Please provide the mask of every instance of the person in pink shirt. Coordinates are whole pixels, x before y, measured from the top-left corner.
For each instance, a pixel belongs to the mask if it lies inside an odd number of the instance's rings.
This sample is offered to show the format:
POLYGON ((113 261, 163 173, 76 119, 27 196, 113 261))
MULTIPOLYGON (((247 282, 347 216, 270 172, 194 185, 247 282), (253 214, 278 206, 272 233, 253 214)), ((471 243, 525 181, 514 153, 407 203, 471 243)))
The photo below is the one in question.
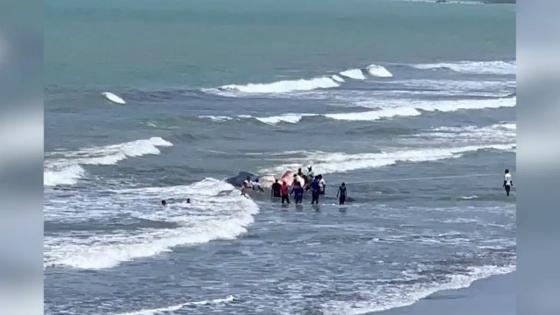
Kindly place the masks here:
POLYGON ((286 182, 287 181, 283 181, 280 189, 281 195, 281 201, 283 205, 286 200, 287 204, 291 203, 290 202, 289 197, 289 187, 286 182))

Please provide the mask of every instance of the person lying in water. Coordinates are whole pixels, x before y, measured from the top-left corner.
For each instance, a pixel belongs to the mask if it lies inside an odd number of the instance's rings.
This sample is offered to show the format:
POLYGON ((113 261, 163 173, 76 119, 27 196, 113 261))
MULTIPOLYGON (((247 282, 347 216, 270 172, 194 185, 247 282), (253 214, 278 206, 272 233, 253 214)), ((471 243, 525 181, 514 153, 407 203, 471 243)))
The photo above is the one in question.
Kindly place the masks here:
POLYGON ((247 177, 243 182, 241 188, 241 193, 243 196, 247 196, 247 190, 251 188, 251 182, 250 177, 247 177))

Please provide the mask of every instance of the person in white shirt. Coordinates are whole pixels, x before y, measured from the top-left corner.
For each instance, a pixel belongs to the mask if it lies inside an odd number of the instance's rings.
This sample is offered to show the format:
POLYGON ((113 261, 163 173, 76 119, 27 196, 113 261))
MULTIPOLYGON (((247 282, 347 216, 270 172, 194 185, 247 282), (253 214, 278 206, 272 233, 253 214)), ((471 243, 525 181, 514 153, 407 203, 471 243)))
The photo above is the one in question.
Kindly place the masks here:
POLYGON ((323 177, 322 175, 318 175, 319 178, 320 192, 321 195, 325 195, 326 186, 326 182, 323 177))
POLYGON ((261 186, 258 178, 256 178, 251 184, 251 185, 253 189, 253 190, 257 191, 261 191, 261 192, 265 190, 261 187, 261 186))
POLYGON ((251 181, 250 177, 247 177, 243 182, 241 186, 241 193, 243 196, 247 196, 246 192, 247 192, 248 189, 252 188, 251 181))
POLYGON ((310 183, 314 178, 314 173, 311 166, 309 166, 307 170, 307 177, 310 183))
POLYGON ((505 172, 503 187, 505 188, 506 194, 508 197, 510 194, 511 186, 513 186, 512 176, 509 172, 509 169, 506 169, 505 172))

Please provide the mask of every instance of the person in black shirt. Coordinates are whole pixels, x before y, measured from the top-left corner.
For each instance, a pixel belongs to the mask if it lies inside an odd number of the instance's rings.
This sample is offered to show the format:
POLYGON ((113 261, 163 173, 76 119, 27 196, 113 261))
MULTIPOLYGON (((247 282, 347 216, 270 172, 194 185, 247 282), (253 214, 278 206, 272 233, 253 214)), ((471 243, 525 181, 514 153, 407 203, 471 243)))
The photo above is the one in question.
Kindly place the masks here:
POLYGON ((344 182, 339 186, 339 187, 337 195, 338 201, 339 199, 339 204, 342 205, 344 204, 346 199, 347 193, 347 189, 344 182))
POLYGON ((276 179, 274 183, 272 184, 271 191, 271 196, 273 197, 277 197, 277 198, 281 197, 281 195, 280 190, 281 186, 277 179, 276 179))

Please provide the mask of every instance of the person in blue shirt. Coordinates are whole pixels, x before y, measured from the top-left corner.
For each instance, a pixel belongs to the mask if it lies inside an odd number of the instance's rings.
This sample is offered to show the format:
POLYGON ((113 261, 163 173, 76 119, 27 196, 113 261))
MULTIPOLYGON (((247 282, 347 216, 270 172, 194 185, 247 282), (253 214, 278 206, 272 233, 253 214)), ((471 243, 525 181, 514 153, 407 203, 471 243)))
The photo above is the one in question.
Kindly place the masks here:
POLYGON ((302 203, 303 199, 304 190, 299 181, 295 181, 291 191, 291 194, 294 195, 294 198, 296 205, 302 203))
POLYGON ((312 199, 311 204, 318 204, 319 202, 319 197, 321 189, 320 180, 317 175, 317 177, 314 178, 310 185, 311 193, 312 191, 312 199))

